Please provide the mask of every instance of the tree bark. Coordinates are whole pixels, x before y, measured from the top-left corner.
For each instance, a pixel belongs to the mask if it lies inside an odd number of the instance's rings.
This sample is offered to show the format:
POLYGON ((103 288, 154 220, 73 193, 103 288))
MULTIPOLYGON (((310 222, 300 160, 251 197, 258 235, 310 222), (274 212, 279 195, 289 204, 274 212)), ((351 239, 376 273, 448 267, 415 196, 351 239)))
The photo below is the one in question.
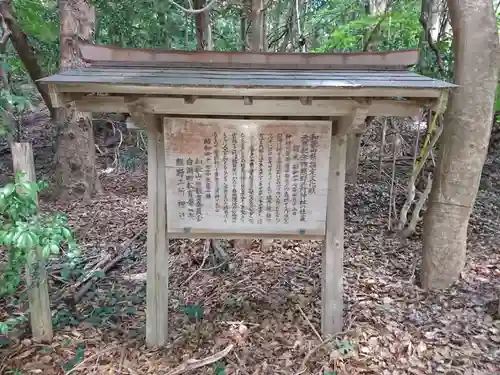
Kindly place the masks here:
POLYGON ((17 22, 10 1, 0 1, 0 12, 4 19, 11 33, 10 38, 13 46, 18 54, 20 59, 25 67, 31 79, 37 88, 44 102, 48 108, 52 118, 55 118, 55 111, 52 105, 47 89, 39 83, 37 81, 45 76, 40 66, 32 48, 28 42, 27 36, 23 31, 17 22))
MULTIPOLYGON (((209 50, 207 51, 213 50, 213 46, 211 29, 210 20, 210 15, 209 10, 205 12, 197 13, 195 16, 196 33, 197 43, 197 50, 209 50)), ((206 4, 206 0, 195 0, 194 5, 195 9, 202 9, 206 4)))
MULTIPOLYGON (((96 164, 95 146, 91 114, 77 111, 73 105, 59 113, 58 123, 60 132, 57 153, 57 186, 62 193, 69 193, 75 184, 82 184, 86 198, 102 191, 97 171, 96 164)), ((94 9, 86 0, 59 0, 60 22, 60 70, 63 71, 84 66, 78 46, 80 41, 92 41, 95 16, 94 9)))
POLYGON ((453 32, 453 47, 455 59, 455 83, 460 86, 452 91, 444 118, 444 125, 435 177, 427 211, 424 218, 423 262, 420 278, 422 286, 427 289, 432 288, 442 289, 447 287, 457 280, 465 264, 468 221, 476 198, 491 131, 495 94, 498 78, 499 37, 492 2, 487 0, 448 0, 453 32))
POLYGON ((264 0, 252 0, 251 23, 251 29, 252 29, 250 41, 250 48, 252 52, 260 52, 264 50, 264 37, 265 33, 264 14, 264 0))

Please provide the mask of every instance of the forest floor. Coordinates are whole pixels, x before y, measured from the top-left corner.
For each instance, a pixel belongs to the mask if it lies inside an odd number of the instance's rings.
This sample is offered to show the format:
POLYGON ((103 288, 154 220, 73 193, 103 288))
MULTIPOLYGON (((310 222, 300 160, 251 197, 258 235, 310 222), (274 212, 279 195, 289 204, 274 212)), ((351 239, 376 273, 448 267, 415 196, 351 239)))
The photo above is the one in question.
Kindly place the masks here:
MULTIPOLYGON (((33 343, 28 332, 0 338, 0 374, 181 374, 172 371, 185 360, 206 358, 234 343, 233 349, 219 362, 188 372, 192 374, 273 374, 374 374, 378 375, 393 374, 500 374, 500 321, 496 315, 500 282, 500 238, 497 234, 500 223, 500 156, 489 155, 477 201, 470 221, 467 262, 459 282, 444 292, 425 292, 417 286, 422 241, 420 231, 410 239, 403 240, 387 230, 390 180, 378 181, 375 168, 367 161, 362 164, 359 186, 347 188, 345 215, 345 330, 329 343, 321 345, 320 328, 320 297, 321 243, 313 241, 275 241, 270 248, 261 249, 256 241, 252 249, 237 251, 228 246, 230 261, 227 267, 217 267, 209 257, 205 263, 204 240, 170 241, 169 345, 160 351, 145 349, 145 297, 147 189, 147 173, 143 163, 134 163, 135 171, 109 171, 101 174, 105 194, 87 203, 77 196, 71 201, 42 199, 42 207, 66 212, 82 247, 81 272, 91 269, 100 260, 114 258, 118 252, 125 253, 124 258, 97 280, 76 306, 66 302, 82 288, 75 288, 77 274, 63 275, 55 260, 49 267, 55 336, 51 345, 33 343), (135 237, 124 251, 120 245, 135 237), (203 319, 193 319, 193 315, 201 314, 203 319)), ((51 135, 50 125, 39 122, 29 132, 35 145, 35 158, 39 175, 47 169, 51 135)), ((21 311, 25 303, 15 296, 8 300, 0 300, 0 321, 21 311)), ((10 172, 10 157, 0 146, 0 176, 10 172)), ((401 186, 398 201, 404 198, 404 190, 401 186)))

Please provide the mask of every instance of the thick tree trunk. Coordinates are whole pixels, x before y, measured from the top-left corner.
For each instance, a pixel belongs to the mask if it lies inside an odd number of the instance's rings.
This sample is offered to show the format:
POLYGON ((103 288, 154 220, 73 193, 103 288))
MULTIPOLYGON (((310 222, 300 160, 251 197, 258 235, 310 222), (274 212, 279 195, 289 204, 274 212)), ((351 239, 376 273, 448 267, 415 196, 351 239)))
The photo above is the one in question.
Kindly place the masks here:
POLYGON ((53 119, 55 116, 55 111, 52 105, 47 89, 36 81, 45 76, 31 47, 28 42, 26 34, 22 30, 17 22, 10 2, 6 1, 0 1, 0 12, 4 19, 11 33, 10 38, 13 46, 18 54, 20 59, 25 67, 31 79, 37 88, 44 102, 48 108, 53 119))
MULTIPOLYGON (((205 11, 207 12, 202 12, 195 15, 196 34, 197 42, 197 50, 213 50, 213 46, 211 29, 210 20, 210 15, 209 11, 205 11)), ((195 0, 194 5, 195 9, 202 9, 206 4, 205 0, 195 0)))
POLYGON ((441 145, 439 150, 436 174, 424 220, 423 261, 421 276, 421 283, 424 288, 446 288, 458 279, 465 264, 468 221, 477 195, 483 165, 485 160, 491 129, 495 94, 498 78, 499 37, 492 2, 487 0, 448 0, 453 32, 453 45, 455 60, 455 83, 460 86, 452 91, 445 117, 441 145))
MULTIPOLYGON (((73 106, 61 112, 58 120, 60 129, 59 142, 57 152, 57 183, 59 190, 68 193, 74 185, 83 184, 85 196, 89 197, 102 191, 97 171, 93 128, 90 114, 77 111, 73 106)), ((60 22, 60 70, 64 71, 69 69, 84 66, 78 47, 79 41, 92 41, 95 16, 94 9, 86 0, 59 0, 60 22)))

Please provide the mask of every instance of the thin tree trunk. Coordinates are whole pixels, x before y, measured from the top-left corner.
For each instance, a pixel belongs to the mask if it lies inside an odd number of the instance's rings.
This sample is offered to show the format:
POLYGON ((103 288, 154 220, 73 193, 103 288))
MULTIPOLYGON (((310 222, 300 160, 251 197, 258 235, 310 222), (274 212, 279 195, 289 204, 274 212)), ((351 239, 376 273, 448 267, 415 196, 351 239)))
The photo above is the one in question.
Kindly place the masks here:
MULTIPOLYGON (((75 184, 83 184, 85 196, 89 197, 102 191, 101 185, 98 176, 96 165, 95 145, 91 115, 87 113, 79 112, 73 106, 66 110, 60 111, 59 125, 60 129, 59 142, 57 152, 57 185, 61 191, 68 193, 75 184)), ((59 0, 59 7, 61 24, 60 28, 60 70, 62 71, 83 66, 84 64, 80 56, 80 52, 78 48, 79 41, 92 41, 95 16, 94 9, 86 0, 59 0)))
MULTIPOLYGON (((205 12, 197 13, 195 16, 196 33, 197 45, 197 50, 213 50, 212 37, 210 21, 210 15, 209 10, 205 12)), ((206 4, 205 0, 195 0, 194 5, 195 9, 202 9, 206 4)))
MULTIPOLYGON (((357 174, 361 143, 360 141, 361 137, 357 134, 348 134, 347 139, 347 152, 346 181, 355 186, 357 182, 357 174)), ((387 0, 369 0, 368 4, 368 8, 371 15, 381 15, 386 11, 387 5, 387 0)), ((372 45, 371 40, 379 38, 373 34, 377 34, 380 26, 380 21, 371 31, 367 36, 367 40, 365 40, 364 47, 364 51, 371 49, 372 45)))
POLYGON ((453 32, 453 47, 455 59, 455 83, 460 86, 452 91, 444 118, 444 127, 439 150, 436 174, 429 201, 428 209, 424 218, 423 263, 421 275, 421 283, 424 288, 446 288, 458 279, 465 264, 467 232, 468 222, 478 191, 482 168, 486 157, 492 122, 494 103, 498 77, 499 40, 493 4, 488 0, 448 0, 453 32))
POLYGON ((0 11, 11 33, 10 38, 13 45, 28 73, 31 79, 37 88, 50 112, 52 118, 55 118, 55 111, 52 105, 47 89, 36 81, 44 77, 45 75, 40 66, 32 48, 28 43, 27 36, 22 30, 17 22, 10 2, 4 1, 0 1, 0 11))
POLYGON ((250 41, 250 47, 253 52, 263 51, 265 27, 264 22, 264 0, 252 0, 251 25, 252 31, 250 41))

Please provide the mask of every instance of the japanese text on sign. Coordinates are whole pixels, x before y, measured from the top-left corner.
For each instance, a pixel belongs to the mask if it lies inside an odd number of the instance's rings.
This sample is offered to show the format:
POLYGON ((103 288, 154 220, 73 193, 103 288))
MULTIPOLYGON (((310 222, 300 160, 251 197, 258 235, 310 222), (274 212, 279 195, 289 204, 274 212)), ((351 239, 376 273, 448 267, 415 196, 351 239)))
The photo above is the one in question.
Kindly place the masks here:
POLYGON ((210 233, 223 235, 232 233, 249 234, 306 234, 323 235, 325 230, 328 181, 328 164, 330 149, 331 123, 324 121, 305 121, 198 119, 168 118, 165 123, 167 202, 168 233, 210 233))

